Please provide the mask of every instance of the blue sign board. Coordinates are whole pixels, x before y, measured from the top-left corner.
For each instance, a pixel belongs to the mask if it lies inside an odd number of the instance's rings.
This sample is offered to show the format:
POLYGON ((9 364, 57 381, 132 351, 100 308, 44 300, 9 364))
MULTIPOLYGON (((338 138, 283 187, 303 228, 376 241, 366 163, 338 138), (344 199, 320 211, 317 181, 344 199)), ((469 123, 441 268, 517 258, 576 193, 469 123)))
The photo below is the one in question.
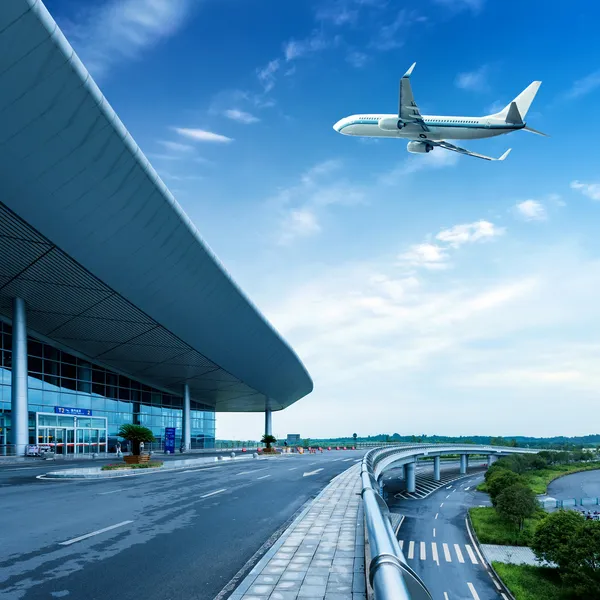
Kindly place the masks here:
POLYGON ((70 415, 85 416, 92 416, 92 409, 75 408, 69 407, 64 407, 54 406, 54 412, 58 414, 70 415))
POLYGON ((166 427, 165 430, 165 443, 164 447, 165 453, 173 454, 175 451, 175 442, 176 428, 172 427, 166 427))

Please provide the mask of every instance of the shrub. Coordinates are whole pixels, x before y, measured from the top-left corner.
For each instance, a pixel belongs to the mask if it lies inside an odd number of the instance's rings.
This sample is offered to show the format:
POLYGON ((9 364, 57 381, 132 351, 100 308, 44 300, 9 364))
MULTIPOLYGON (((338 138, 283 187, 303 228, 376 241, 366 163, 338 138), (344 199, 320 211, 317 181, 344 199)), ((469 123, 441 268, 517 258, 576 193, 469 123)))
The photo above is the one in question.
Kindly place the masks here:
POLYGON ((140 455, 140 443, 153 442, 155 438, 151 430, 143 426, 134 424, 122 424, 118 432, 118 436, 132 443, 132 455, 140 455))

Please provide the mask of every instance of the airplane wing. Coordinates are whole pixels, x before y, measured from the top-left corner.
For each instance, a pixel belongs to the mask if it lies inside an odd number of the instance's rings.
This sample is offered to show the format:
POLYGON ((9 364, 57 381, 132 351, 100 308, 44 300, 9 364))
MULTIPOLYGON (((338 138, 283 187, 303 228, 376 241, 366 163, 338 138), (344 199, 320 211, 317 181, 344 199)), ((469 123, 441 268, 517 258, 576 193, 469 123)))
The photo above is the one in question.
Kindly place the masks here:
POLYGON ((424 122, 418 107, 415 102, 410 81, 410 76, 415 67, 416 63, 412 65, 400 80, 398 117, 405 123, 419 124, 424 131, 430 131, 424 122))
POLYGON ((465 155, 471 156, 490 161, 501 161, 505 160, 511 151, 510 147, 500 158, 491 157, 467 150, 463 148, 456 146, 445 141, 437 141, 427 140, 427 143, 436 146, 465 155))

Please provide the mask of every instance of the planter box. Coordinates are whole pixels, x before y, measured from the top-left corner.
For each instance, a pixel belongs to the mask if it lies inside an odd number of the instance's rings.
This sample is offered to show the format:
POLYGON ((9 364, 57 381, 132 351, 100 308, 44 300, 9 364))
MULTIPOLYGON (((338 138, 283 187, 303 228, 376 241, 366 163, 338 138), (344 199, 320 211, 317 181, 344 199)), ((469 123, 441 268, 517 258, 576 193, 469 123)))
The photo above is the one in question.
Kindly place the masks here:
POLYGON ((149 462, 150 458, 150 454, 144 454, 140 455, 131 455, 122 457, 124 458, 125 463, 130 464, 138 464, 142 463, 149 462))

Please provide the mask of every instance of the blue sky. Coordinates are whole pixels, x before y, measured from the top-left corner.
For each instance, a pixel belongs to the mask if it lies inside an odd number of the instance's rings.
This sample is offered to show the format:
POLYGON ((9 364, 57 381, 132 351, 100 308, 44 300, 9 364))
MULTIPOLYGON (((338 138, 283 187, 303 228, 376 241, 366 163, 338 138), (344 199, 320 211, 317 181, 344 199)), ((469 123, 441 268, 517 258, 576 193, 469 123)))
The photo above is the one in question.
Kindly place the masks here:
MULTIPOLYGON (((314 394, 274 417, 275 435, 298 432, 305 436, 393 433, 574 435, 592 432, 600 391, 600 243, 598 238, 600 175, 596 141, 600 132, 600 50, 596 41, 600 6, 588 0, 573 6, 558 1, 540 11, 538 3, 484 0, 320 0, 296 2, 241 0, 46 0, 46 5, 130 132, 233 277, 300 355, 315 380, 314 394), (423 114, 484 115, 504 106, 534 79, 544 81, 527 119, 531 126, 551 134, 548 139, 522 132, 464 144, 475 151, 497 156, 510 146, 513 152, 504 163, 492 163, 437 150, 425 156, 408 154, 403 140, 364 141, 335 133, 331 125, 346 114, 397 111, 398 79, 414 60, 413 91, 423 114)), ((257 437, 262 429, 262 415, 218 415, 218 437, 257 437)))

